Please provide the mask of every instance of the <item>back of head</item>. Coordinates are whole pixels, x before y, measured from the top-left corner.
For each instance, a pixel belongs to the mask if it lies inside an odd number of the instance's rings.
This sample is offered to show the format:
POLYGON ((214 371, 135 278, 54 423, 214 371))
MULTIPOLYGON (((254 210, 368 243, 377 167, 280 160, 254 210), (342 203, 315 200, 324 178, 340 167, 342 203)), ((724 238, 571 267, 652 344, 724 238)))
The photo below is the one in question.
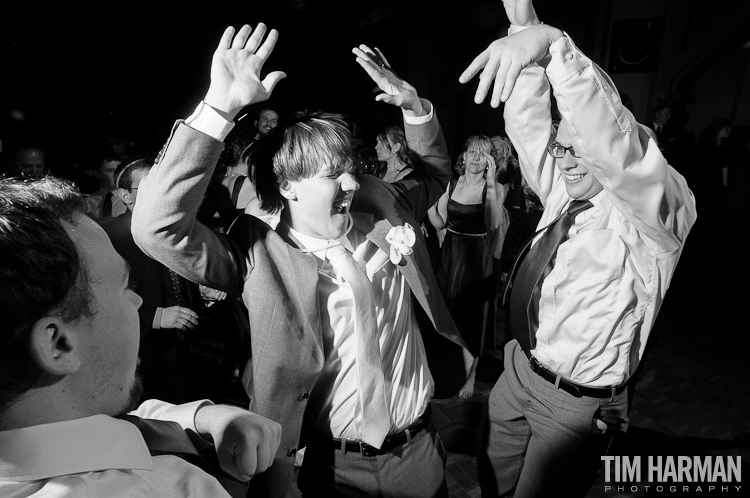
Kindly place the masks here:
POLYGON ((147 172, 154 166, 154 159, 148 156, 138 156, 140 157, 132 158, 126 163, 124 162, 119 165, 115 171, 114 176, 116 187, 122 189, 130 190, 132 187, 134 173, 138 171, 143 171, 147 172))
POLYGON ((0 179, 0 314, 2 321, 0 336, 3 346, 0 350, 0 412, 32 386, 41 373, 29 354, 29 335, 35 322, 45 316, 56 315, 68 322, 91 314, 89 289, 85 266, 74 243, 61 223, 62 219, 75 225, 83 204, 82 197, 72 184, 60 179, 46 177, 38 180, 26 181, 11 179, 0 179))
POLYGON ((342 115, 317 112, 312 113, 304 112, 287 119, 279 126, 253 143, 243 154, 243 159, 246 163, 258 196, 261 202, 261 209, 268 212, 275 212, 283 207, 283 197, 279 191, 279 186, 285 181, 297 181, 314 176, 322 169, 350 160, 352 155, 350 130, 342 115))

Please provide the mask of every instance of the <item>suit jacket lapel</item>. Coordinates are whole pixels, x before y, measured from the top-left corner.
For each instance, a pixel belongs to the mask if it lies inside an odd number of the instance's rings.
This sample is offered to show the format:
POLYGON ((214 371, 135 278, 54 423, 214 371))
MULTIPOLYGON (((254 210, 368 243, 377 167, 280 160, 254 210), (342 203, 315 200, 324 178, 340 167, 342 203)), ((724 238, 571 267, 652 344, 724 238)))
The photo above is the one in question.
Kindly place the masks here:
MULTIPOLYGON (((388 255, 390 252, 390 246, 386 240, 386 236, 393 226, 391 222, 385 218, 375 221, 373 215, 369 213, 353 212, 352 216, 354 223, 354 228, 360 232, 365 234, 368 239, 374 243, 388 255)), ((410 255, 403 256, 402 262, 397 266, 406 279, 412 291, 431 319, 432 315, 422 281, 421 273, 416 256, 417 245, 415 243, 415 252, 410 255)))

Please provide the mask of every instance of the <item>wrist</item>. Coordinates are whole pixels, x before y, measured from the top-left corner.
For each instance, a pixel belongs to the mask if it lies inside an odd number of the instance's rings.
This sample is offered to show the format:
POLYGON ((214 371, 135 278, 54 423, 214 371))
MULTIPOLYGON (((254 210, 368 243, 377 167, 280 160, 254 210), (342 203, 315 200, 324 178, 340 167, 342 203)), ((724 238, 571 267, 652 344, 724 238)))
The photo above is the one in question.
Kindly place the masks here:
POLYGON ((203 100, 205 104, 209 105, 212 108, 225 119, 231 123, 241 110, 243 106, 238 106, 225 96, 221 96, 221 92, 216 92, 210 88, 203 100))
POLYGON ((420 117, 426 115, 425 107, 422 102, 422 99, 417 96, 412 102, 402 104, 402 109, 404 114, 410 117, 420 117))

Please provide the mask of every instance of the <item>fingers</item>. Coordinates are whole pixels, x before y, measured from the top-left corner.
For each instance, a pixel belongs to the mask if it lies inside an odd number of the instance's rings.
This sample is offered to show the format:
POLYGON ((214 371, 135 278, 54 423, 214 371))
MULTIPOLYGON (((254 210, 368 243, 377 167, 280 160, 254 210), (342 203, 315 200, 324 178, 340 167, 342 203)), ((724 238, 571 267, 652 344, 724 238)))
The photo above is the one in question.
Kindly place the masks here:
POLYGON ((493 92, 491 98, 491 107, 497 107, 502 99, 502 96, 505 95, 506 75, 512 62, 507 58, 503 58, 500 62, 499 67, 491 72, 494 79, 494 83, 493 92))
POLYGON ((510 66, 505 78, 505 82, 502 94, 501 93, 500 100, 503 102, 507 101, 523 68, 520 64, 513 62, 510 66))
POLYGON ((219 49, 223 49, 225 50, 230 48, 233 36, 235 31, 232 26, 226 28, 220 40, 218 47, 219 49))
POLYGON ((231 44, 231 48, 236 49, 241 49, 245 45, 246 41, 252 30, 252 29, 248 24, 242 26, 242 28, 238 31, 231 44))
POLYGON ((244 48, 252 52, 255 52, 263 39, 267 29, 265 23, 259 23, 252 34, 243 45, 244 48))
POLYGON ((390 63, 388 61, 380 50, 376 47, 375 46, 375 51, 377 54, 385 64, 387 67, 391 67, 390 63))
MULTIPOLYGON (((363 68, 373 80, 373 81, 378 82, 380 78, 382 78, 381 70, 364 54, 360 55, 356 52, 359 50, 355 48, 353 51, 357 56, 356 62, 360 64, 363 68)), ((361 53, 361 51, 358 52, 361 53)))
POLYGON ((478 55, 459 77, 459 82, 463 84, 471 80, 478 72, 484 68, 487 63, 489 59, 489 54, 487 50, 478 55))
MULTIPOLYGON (((264 61, 268 59, 273 50, 278 39, 279 35, 278 31, 275 29, 271 29, 260 48, 257 50, 256 55, 260 57, 264 61)), ((263 30, 265 34, 265 25, 263 25, 263 30)))
POLYGON ((219 455, 219 461, 221 468, 228 472, 241 481, 246 482, 259 472, 265 471, 267 467, 262 470, 258 468, 258 456, 260 449, 256 452, 256 448, 246 448, 244 449, 234 448, 231 454, 223 455, 219 455))
POLYGON ((382 75, 384 69, 390 69, 389 63, 383 59, 381 64, 377 62, 377 57, 375 52, 367 46, 362 43, 358 48, 354 48, 353 51, 357 56, 366 61, 369 66, 373 68, 377 74, 382 75), (376 60, 373 60, 373 56, 376 56, 376 59, 376 60))
POLYGON ((487 60, 480 76, 480 79, 475 97, 475 103, 479 104, 483 102, 486 97, 493 80, 503 83, 505 79, 500 77, 504 68, 503 64, 505 60, 490 56, 487 60))

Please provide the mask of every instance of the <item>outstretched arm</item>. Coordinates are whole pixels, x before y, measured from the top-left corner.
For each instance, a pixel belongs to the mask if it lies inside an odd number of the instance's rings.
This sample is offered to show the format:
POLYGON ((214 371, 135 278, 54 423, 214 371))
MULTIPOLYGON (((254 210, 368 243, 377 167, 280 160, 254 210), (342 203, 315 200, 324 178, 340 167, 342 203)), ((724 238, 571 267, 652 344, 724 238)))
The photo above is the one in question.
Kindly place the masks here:
POLYGON ((484 101, 494 81, 490 105, 497 108, 503 101, 506 131, 518 153, 518 159, 527 182, 545 205, 547 196, 558 176, 554 163, 544 150, 552 138, 552 124, 550 110, 550 92, 549 83, 544 73, 544 67, 549 61, 549 47, 564 34, 558 29, 540 24, 530 0, 505 0, 504 5, 511 24, 509 36, 494 41, 470 64, 460 77, 460 82, 467 83, 476 75, 480 74, 475 100, 478 104, 484 101))
POLYGON ((380 50, 376 48, 372 50, 364 44, 351 50, 357 56, 356 60, 384 93, 376 95, 376 100, 388 103, 402 108, 407 117, 416 117, 426 115, 430 109, 424 106, 427 102, 423 102, 419 97, 415 88, 409 83, 397 76, 380 50))
POLYGON ((231 121, 244 106, 267 100, 277 83, 285 76, 283 72, 275 71, 261 78, 263 66, 272 52, 278 37, 276 30, 267 31, 266 26, 259 23, 254 32, 247 24, 237 31, 230 27, 226 29, 213 55, 210 86, 204 99, 190 118, 184 122, 178 122, 157 162, 141 184, 137 203, 133 212, 132 229, 134 240, 150 256, 189 280, 224 292, 237 293, 241 285, 244 260, 230 242, 196 221, 196 213, 202 201, 223 146, 222 141, 233 125, 231 121))
POLYGON ((203 101, 220 113, 228 121, 232 121, 240 110, 246 106, 267 100, 278 82, 285 77, 285 73, 278 71, 271 72, 261 80, 260 75, 263 66, 272 52, 278 38, 278 32, 273 28, 263 40, 268 28, 260 22, 254 32, 249 25, 245 25, 235 34, 234 27, 227 27, 213 55, 211 70, 211 83, 203 101))
MULTIPOLYGON (((428 100, 420 98, 415 88, 396 74, 381 51, 377 49, 372 50, 364 44, 351 50, 356 56, 356 60, 382 92, 376 96, 376 100, 400 107, 404 116, 404 129, 408 146, 421 160, 415 162, 415 172, 390 185, 389 189, 396 194, 401 204, 419 220, 427 213, 428 208, 434 204, 442 193, 451 177, 451 164, 444 138, 432 105, 428 100)), ((355 206, 364 206, 368 199, 367 188, 362 188, 354 198, 355 206)), ((375 203, 383 202, 376 194, 369 200, 375 203)), ((362 187, 366 187, 365 183, 361 182, 362 187)))

